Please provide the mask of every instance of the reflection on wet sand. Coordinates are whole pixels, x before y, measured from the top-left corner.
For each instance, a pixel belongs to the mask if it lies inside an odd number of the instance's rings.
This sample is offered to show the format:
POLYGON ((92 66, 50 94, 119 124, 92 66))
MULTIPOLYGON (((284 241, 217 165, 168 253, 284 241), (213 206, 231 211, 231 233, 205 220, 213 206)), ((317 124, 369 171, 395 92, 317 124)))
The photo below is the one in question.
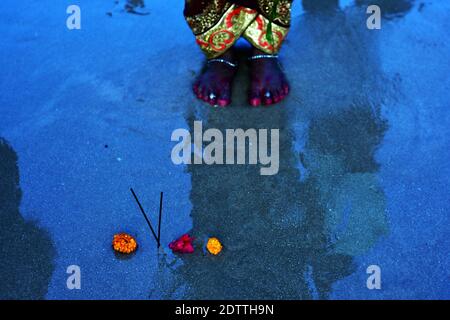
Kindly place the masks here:
POLYGON ((0 300, 7 299, 44 299, 53 269, 54 248, 48 233, 37 227, 34 222, 26 222, 19 212, 19 207, 22 194, 19 184, 19 174, 17 164, 17 155, 5 140, 0 137, 0 215, 1 219, 0 230, 0 240, 2 247, 0 254, 0 260, 2 264, 2 271, 0 277, 1 288, 0 293, 0 300))
MULTIPOLYGON (((369 250, 388 230, 385 208, 385 198, 377 180, 378 165, 375 158, 375 151, 383 139, 387 126, 380 113, 383 96, 389 92, 378 66, 376 37, 368 36, 366 27, 356 28, 355 23, 365 27, 364 17, 356 6, 338 11, 337 1, 317 1, 313 11, 308 11, 292 29, 288 44, 285 49, 286 69, 293 89, 291 97, 285 102, 273 108, 253 109, 236 105, 224 110, 207 109, 202 105, 189 109, 186 118, 192 132, 193 121, 202 119, 205 129, 216 128, 222 131, 229 128, 280 129, 280 170, 276 176, 260 176, 258 166, 191 165, 192 187, 191 193, 193 226, 192 234, 198 236, 198 246, 209 236, 218 236, 226 248, 217 258, 200 252, 182 257, 184 265, 175 270, 182 283, 187 283, 186 298, 221 299, 303 299, 328 298, 334 282, 351 274, 356 269, 352 258, 369 250), (330 5, 336 9, 329 12, 330 5), (331 13, 322 16, 319 12, 331 13)), ((235 86, 240 89, 248 84, 243 70, 235 86)), ((236 92, 233 101, 245 101, 244 93, 236 92)))
POLYGON ((292 32, 299 41, 292 43, 289 57, 291 61, 299 61, 288 68, 289 72, 302 74, 297 87, 304 105, 298 110, 293 110, 296 115, 294 122, 299 121, 308 122, 307 131, 303 134, 308 137, 299 151, 302 164, 306 171, 305 183, 311 183, 318 192, 316 200, 323 204, 324 225, 332 253, 353 256, 364 253, 372 247, 380 237, 389 231, 385 214, 385 198, 377 180, 378 165, 375 159, 375 152, 381 142, 387 129, 387 125, 381 116, 381 106, 390 89, 379 67, 377 34, 365 29, 365 16, 358 7, 349 7, 342 11, 337 8, 331 12, 329 5, 325 5, 327 14, 319 14, 315 11, 307 11, 300 23, 292 32))

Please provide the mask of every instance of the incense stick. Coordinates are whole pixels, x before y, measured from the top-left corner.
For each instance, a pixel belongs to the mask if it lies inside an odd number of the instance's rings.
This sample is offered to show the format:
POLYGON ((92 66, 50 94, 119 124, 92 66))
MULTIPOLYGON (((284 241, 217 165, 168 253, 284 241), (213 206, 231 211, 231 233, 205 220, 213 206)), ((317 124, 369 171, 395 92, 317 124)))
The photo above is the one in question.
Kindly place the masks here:
POLYGON ((162 213, 163 197, 163 192, 161 192, 160 195, 160 205, 159 212, 158 229, 158 249, 160 246, 160 239, 161 223, 162 213))
MULTIPOLYGON (((130 189, 131 193, 133 194, 134 198, 136 201, 140 209, 140 210, 144 217, 154 237, 158 244, 158 249, 160 244, 159 241, 159 236, 158 238, 145 212, 136 195, 133 189, 131 187, 130 189)), ((158 233, 159 235, 159 231, 158 229, 158 233)))

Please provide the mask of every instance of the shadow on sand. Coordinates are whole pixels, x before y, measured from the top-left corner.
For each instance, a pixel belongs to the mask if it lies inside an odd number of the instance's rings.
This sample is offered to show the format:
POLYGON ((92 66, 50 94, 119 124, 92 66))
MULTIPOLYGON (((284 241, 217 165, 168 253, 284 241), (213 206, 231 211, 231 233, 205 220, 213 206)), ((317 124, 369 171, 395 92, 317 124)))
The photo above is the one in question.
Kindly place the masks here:
POLYGON ((19 173, 17 163, 17 155, 4 139, 0 138, 0 214, 1 218, 0 231, 0 240, 2 244, 0 254, 0 260, 2 264, 2 271, 0 275, 0 299, 44 299, 53 270, 54 247, 48 233, 40 228, 33 222, 26 222, 20 213, 19 209, 22 193, 19 186, 19 173))
POLYGON ((192 133, 194 120, 203 120, 204 130, 215 128, 223 132, 229 128, 280 129, 280 171, 274 176, 259 176, 259 166, 243 165, 191 165, 188 169, 192 178, 192 189, 191 193, 193 226, 192 234, 198 237, 198 245, 203 244, 208 236, 216 236, 224 242, 224 251, 216 257, 200 252, 183 256, 184 265, 174 271, 187 286, 186 299, 327 299, 334 283, 356 271, 354 257, 367 252, 388 231, 385 196, 377 180, 378 165, 375 154, 388 127, 381 115, 382 104, 390 94, 390 85, 380 69, 377 53, 377 37, 365 28, 365 13, 357 5, 341 11, 337 1, 313 1, 304 1, 306 12, 292 28, 284 53, 286 71, 291 82, 292 94, 285 102, 272 108, 250 108, 242 105, 246 98, 244 89, 248 86, 245 66, 236 80, 232 107, 224 109, 211 109, 199 103, 189 109, 185 117, 192 133))

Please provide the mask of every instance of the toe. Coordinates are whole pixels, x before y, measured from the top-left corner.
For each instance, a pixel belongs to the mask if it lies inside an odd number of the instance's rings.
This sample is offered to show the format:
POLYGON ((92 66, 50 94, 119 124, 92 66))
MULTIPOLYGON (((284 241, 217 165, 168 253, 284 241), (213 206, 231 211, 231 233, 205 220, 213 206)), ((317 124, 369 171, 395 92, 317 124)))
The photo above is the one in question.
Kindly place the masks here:
POLYGON ((195 92, 197 96, 200 100, 203 100, 203 88, 200 86, 198 86, 196 92, 195 92))
POLYGON ((250 105, 254 107, 260 106, 261 104, 261 99, 258 97, 254 97, 250 99, 250 105))
POLYGON ((261 90, 255 87, 253 88, 251 88, 249 95, 249 104, 254 107, 260 106, 262 101, 261 100, 261 90))
POLYGON ((194 83, 193 86, 193 91, 197 96, 198 94, 199 84, 198 83, 194 83))
POLYGON ((209 90, 207 88, 203 88, 201 91, 201 99, 206 102, 208 102, 209 98, 209 90))
POLYGON ((264 105, 270 105, 274 103, 274 97, 272 92, 268 90, 264 93, 262 101, 264 105))
POLYGON ((284 92, 286 92, 284 89, 280 91, 279 100, 280 102, 284 100, 286 98, 287 94, 284 92))
POLYGON ((224 107, 228 106, 231 102, 229 99, 218 99, 217 103, 220 107, 224 107))
POLYGON ((286 82, 283 86, 283 90, 284 96, 285 96, 289 94, 289 90, 290 90, 289 86, 286 82))
POLYGON ((277 90, 273 91, 273 102, 276 103, 280 102, 282 99, 282 92, 280 90, 277 90))
POLYGON ((225 90, 220 94, 218 95, 217 104, 222 107, 224 107, 230 104, 231 102, 231 97, 230 99, 231 94, 230 94, 229 90, 225 90))
POLYGON ((210 90, 207 97, 207 101, 210 105, 215 106, 217 105, 217 90, 210 90))
POLYGON ((217 103, 217 99, 215 98, 213 99, 211 99, 207 102, 212 106, 217 106, 218 104, 217 103))

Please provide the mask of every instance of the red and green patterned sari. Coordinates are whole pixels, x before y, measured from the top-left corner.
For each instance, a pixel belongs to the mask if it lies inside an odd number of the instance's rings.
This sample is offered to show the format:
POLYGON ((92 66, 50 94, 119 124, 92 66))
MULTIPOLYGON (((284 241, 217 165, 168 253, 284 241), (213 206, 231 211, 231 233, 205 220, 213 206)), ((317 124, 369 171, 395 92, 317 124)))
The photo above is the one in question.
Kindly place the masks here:
POLYGON ((199 45, 208 58, 213 58, 221 55, 233 45, 241 36, 248 40, 254 47, 269 54, 276 54, 280 48, 282 43, 288 32, 290 24, 290 17, 292 0, 186 0, 185 9, 184 13, 187 21, 193 32, 199 45))

